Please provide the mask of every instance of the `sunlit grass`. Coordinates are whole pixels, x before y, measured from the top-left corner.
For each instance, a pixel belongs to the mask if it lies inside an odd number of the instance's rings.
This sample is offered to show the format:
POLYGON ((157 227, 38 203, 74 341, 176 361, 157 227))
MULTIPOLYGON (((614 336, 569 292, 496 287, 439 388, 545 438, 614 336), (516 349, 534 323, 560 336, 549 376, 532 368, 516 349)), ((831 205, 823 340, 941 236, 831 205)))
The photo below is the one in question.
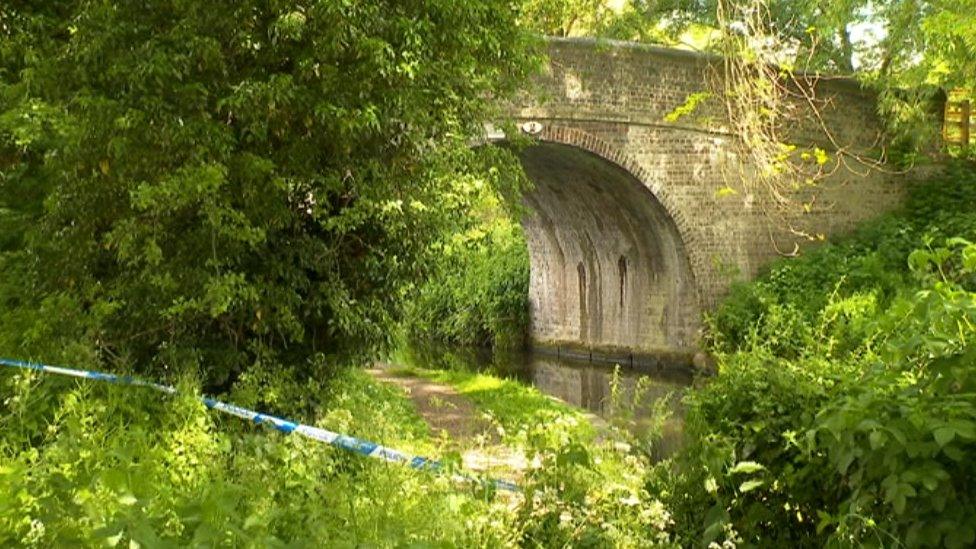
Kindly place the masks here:
POLYGON ((487 414, 502 427, 505 439, 511 441, 527 430, 544 423, 559 420, 560 425, 568 426, 574 436, 587 440, 592 439, 595 433, 584 412, 546 395, 535 388, 515 381, 483 373, 452 370, 436 370, 402 366, 389 371, 395 375, 419 377, 438 383, 449 385, 472 402, 479 410, 487 414))

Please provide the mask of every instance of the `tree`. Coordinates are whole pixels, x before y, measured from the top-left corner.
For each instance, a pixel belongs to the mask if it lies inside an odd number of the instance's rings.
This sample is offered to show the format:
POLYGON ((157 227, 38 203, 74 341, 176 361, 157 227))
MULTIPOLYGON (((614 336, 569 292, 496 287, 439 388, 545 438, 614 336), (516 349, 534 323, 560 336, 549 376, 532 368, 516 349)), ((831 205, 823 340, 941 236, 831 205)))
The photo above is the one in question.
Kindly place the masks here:
POLYGON ((0 345, 5 350, 79 363, 106 359, 156 369, 197 364, 218 382, 254 361, 302 360, 315 353, 361 358, 383 346, 399 313, 399 292, 423 267, 425 244, 449 216, 452 174, 467 169, 472 154, 467 145, 497 98, 511 95, 534 67, 533 42, 516 23, 517 6, 507 0, 334 2, 329 0, 210 2, 199 0, 149 0, 141 3, 63 1, 5 3, 0 10, 0 207, 17 226, 0 257, 0 345))
POLYGON ((526 0, 524 4, 523 24, 544 35, 564 37, 574 35, 587 35, 596 33, 600 27, 600 22, 608 10, 606 0, 526 0))
MULTIPOLYGON (((976 70, 973 65, 976 54, 976 19, 973 15, 976 5, 973 1, 915 0, 887 0, 876 2, 853 0, 826 3, 808 0, 737 0, 723 3, 734 8, 748 6, 759 7, 769 14, 769 25, 761 31, 782 52, 793 52, 793 58, 785 58, 790 68, 823 73, 852 75, 880 93, 882 110, 886 116, 894 141, 901 141, 912 153, 932 147, 932 133, 939 129, 932 114, 931 99, 953 89, 976 90, 976 70)), ((711 22, 727 34, 736 21, 716 20, 711 22)), ((710 9, 698 15, 707 19, 710 9)))

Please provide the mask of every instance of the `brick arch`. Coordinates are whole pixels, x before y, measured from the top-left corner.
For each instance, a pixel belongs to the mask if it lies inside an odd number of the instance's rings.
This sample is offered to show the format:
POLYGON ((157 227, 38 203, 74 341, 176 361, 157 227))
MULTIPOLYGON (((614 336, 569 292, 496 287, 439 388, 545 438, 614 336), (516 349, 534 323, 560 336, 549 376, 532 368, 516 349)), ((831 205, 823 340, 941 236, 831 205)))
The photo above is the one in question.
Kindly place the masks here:
POLYGON ((690 266, 699 306, 704 310, 709 304, 704 302, 698 278, 704 276, 707 271, 708 263, 696 247, 696 239, 691 227, 668 188, 652 182, 649 172, 632 157, 597 136, 573 127, 546 124, 533 138, 542 141, 577 147, 617 166, 631 174, 661 205, 671 218, 684 245, 690 266))

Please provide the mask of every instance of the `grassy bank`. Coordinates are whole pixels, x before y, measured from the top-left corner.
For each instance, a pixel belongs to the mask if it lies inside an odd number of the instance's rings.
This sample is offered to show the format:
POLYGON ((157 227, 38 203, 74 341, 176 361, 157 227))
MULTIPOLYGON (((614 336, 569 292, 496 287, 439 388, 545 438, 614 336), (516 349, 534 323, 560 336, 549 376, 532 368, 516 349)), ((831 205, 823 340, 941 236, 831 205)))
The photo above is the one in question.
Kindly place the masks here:
POLYGON ((436 370, 404 366, 400 366, 389 370, 395 375, 416 376, 453 387, 460 394, 472 401, 480 411, 488 416, 492 422, 499 426, 505 440, 511 443, 524 442, 525 435, 535 426, 547 424, 566 431, 566 436, 585 441, 592 441, 595 431, 582 410, 572 407, 545 395, 534 388, 517 381, 483 373, 461 370, 436 370))
MULTIPOLYGON (((200 383, 187 377, 178 384, 187 396, 169 397, 142 390, 2 369, 0 419, 0 543, 33 546, 184 546, 399 546, 406 544, 487 547, 527 545, 559 545, 586 540, 596 545, 643 546, 668 540, 668 515, 662 504, 643 489, 642 480, 647 462, 607 445, 592 445, 592 432, 580 413, 515 382, 484 375, 453 372, 411 372, 455 387, 506 430, 505 443, 519 445, 536 465, 521 481, 522 493, 512 499, 438 476, 365 458, 208 411, 193 396, 200 383)), ((442 456, 443 449, 400 389, 377 383, 359 370, 310 365, 299 369, 247 371, 223 398, 236 404, 295 419, 424 455, 442 456)))
MULTIPOLYGON (((455 484, 446 478, 362 458, 298 437, 289 437, 238 419, 209 412, 193 397, 165 397, 145 390, 3 371, 0 378, 4 399, 0 408, 0 545, 55 546, 122 546, 175 547, 227 545, 244 547, 398 545, 404 543, 484 546, 514 542, 510 511, 475 489, 455 484)), ((358 370, 345 370, 326 383, 310 375, 302 380, 252 371, 226 396, 229 400, 422 454, 438 452, 424 424, 399 390, 375 384, 358 370)), ((190 395, 197 385, 185 379, 180 386, 190 395)))

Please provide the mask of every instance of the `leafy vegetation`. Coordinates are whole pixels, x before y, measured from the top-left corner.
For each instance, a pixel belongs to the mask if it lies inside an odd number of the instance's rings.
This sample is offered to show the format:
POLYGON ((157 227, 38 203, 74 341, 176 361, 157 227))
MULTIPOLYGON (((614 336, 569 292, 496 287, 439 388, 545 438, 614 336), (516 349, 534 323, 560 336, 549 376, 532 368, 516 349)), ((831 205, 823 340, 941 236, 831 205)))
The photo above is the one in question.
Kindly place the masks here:
POLYGON ((393 2, 240 2, 221 10, 206 1, 159 1, 140 4, 75 2, 5 3, 0 13, 0 215, 11 230, 3 235, 0 343, 9 353, 82 363, 135 364, 149 373, 199 368, 208 384, 224 384, 252 364, 300 363, 319 351, 354 361, 388 347, 402 311, 401 291, 424 273, 429 245, 456 219, 450 198, 456 181, 480 165, 474 160, 486 151, 469 147, 499 99, 509 96, 536 66, 532 37, 516 24, 517 6, 500 0, 422 4, 393 2))
MULTIPOLYGON (((941 88, 975 89, 973 0, 812 2, 808 0, 675 2, 543 0, 237 2, 217 7, 201 0, 153 0, 137 3, 55 1, 0 3, 0 349, 2 353, 167 378, 182 389, 176 397, 25 372, 0 371, 0 545, 49 546, 681 546, 972 546, 976 541, 976 167, 961 163, 913 190, 905 209, 735 288, 727 302, 708 318, 707 344, 718 357, 719 372, 686 397, 686 445, 673 459, 656 463, 649 440, 613 428, 599 437, 581 414, 511 380, 454 370, 411 372, 454 387, 504 430, 503 441, 527 454, 521 495, 508 499, 482 486, 377 462, 207 412, 194 395, 217 390, 230 401, 424 454, 446 453, 404 395, 351 368, 392 347, 400 330, 412 338, 504 348, 521 346, 527 325, 528 258, 515 204, 524 183, 510 149, 471 146, 482 125, 537 67, 537 40, 528 29, 559 35, 593 35, 708 48, 735 34, 746 49, 761 44, 781 68, 852 73, 881 90, 890 128, 899 131, 910 156, 929 151, 919 128, 941 88), (874 39, 854 36, 858 28, 879 33, 874 39)), ((687 116, 707 95, 702 92, 675 113, 687 116)))
MULTIPOLYGON (((197 384, 187 378, 181 385, 189 396, 172 398, 127 388, 0 371, 3 394, 0 446, 0 543, 42 547, 79 546, 209 547, 214 546, 328 546, 395 545, 406 542, 452 545, 495 545, 510 542, 512 533, 495 525, 497 511, 477 489, 457 485, 450 480, 355 456, 297 437, 289 437, 209 412, 191 395, 197 384)), ((265 408, 376 440, 390 440, 407 449, 431 451, 425 426, 398 391, 375 385, 354 369, 331 375, 317 367, 311 377, 295 372, 247 372, 230 397, 243 404, 264 404, 265 408)))
MULTIPOLYGON (((455 386, 507 429, 505 440, 523 450, 532 466, 519 481, 523 493, 508 499, 482 487, 365 458, 208 411, 193 397, 200 382, 185 377, 180 384, 184 396, 172 398, 132 388, 1 370, 0 385, 6 398, 0 405, 0 543, 42 547, 72 545, 173 547, 246 546, 400 546, 406 543, 440 546, 537 546, 572 545, 639 547, 668 544, 670 517, 660 500, 642 486, 649 458, 609 443, 599 443, 579 412, 550 400, 534 389, 488 375, 453 372, 416 372, 455 386)), ((329 368, 322 361, 288 369, 248 369, 226 396, 228 400, 423 454, 450 456, 398 389, 376 384, 358 369, 329 368)))
POLYGON ((971 465, 976 446, 976 400, 972 391, 976 300, 976 211, 976 172, 971 165, 957 164, 942 177, 915 188, 905 210, 866 226, 849 239, 822 247, 799 260, 780 263, 757 282, 740 286, 710 320, 711 344, 719 354, 720 374, 688 397, 688 443, 668 487, 680 539, 800 546, 847 545, 969 546, 976 540, 976 504, 967 488, 974 477, 971 465))
MULTIPOLYGON (((517 219, 521 209, 495 190, 499 188, 520 188, 524 186, 520 181, 490 184, 483 179, 473 178, 458 186, 466 191, 462 205, 467 216, 458 222, 457 227, 432 245, 429 278, 417 285, 411 293, 403 325, 406 338, 411 340, 508 349, 521 348, 526 342, 529 321, 528 314, 529 257, 523 231, 517 219)), ((502 163, 511 158, 507 156, 498 163, 507 167, 486 170, 489 176, 518 178, 522 174, 519 166, 502 163)))
POLYGON ((903 211, 869 222, 852 235, 840 241, 826 244, 799 258, 777 264, 764 276, 753 282, 734 286, 728 299, 709 319, 709 345, 718 352, 728 353, 764 343, 778 356, 790 358, 808 354, 818 355, 825 347, 830 356, 856 355, 879 346, 871 335, 873 317, 891 307, 897 298, 911 298, 919 285, 908 259, 915 249, 926 246, 940 246, 953 237, 976 239, 976 219, 970 205, 976 202, 976 177, 970 164, 959 163, 948 166, 944 174, 918 184, 912 189, 903 211))

